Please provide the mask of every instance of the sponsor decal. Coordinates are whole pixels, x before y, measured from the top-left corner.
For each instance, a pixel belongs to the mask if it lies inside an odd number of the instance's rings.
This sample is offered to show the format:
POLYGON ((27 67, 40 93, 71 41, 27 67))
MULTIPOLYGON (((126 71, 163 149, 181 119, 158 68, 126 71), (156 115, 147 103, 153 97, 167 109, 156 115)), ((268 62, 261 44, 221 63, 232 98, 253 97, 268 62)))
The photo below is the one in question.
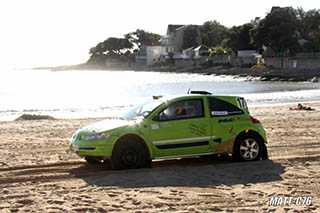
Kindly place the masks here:
POLYGON ((231 119, 221 119, 217 122, 220 123, 232 122, 236 119, 232 118, 229 118, 231 119))
POLYGON ((234 120, 237 121, 251 121, 251 119, 249 118, 242 118, 238 117, 234 120))
POLYGON ((269 206, 288 206, 292 205, 301 206, 308 206, 312 205, 312 201, 313 197, 309 196, 299 196, 295 197, 291 196, 272 196, 269 201, 269 206))
POLYGON ((241 111, 211 111, 211 115, 214 116, 226 116, 230 115, 243 114, 243 112, 241 111))
POLYGON ((160 124, 160 127, 163 128, 173 127, 177 125, 176 124, 172 122, 164 122, 160 124))
POLYGON ((211 111, 211 115, 215 116, 213 115, 219 116, 223 116, 228 115, 228 112, 226 111, 211 111))
POLYGON ((159 124, 152 124, 151 127, 153 129, 159 129, 159 124))
POLYGON ((237 98, 237 103, 240 108, 247 108, 247 106, 246 102, 244 98, 237 98))
POLYGON ((191 123, 188 127, 189 131, 194 134, 198 136, 202 136, 206 135, 207 126, 206 124, 202 124, 196 125, 198 124, 191 123))

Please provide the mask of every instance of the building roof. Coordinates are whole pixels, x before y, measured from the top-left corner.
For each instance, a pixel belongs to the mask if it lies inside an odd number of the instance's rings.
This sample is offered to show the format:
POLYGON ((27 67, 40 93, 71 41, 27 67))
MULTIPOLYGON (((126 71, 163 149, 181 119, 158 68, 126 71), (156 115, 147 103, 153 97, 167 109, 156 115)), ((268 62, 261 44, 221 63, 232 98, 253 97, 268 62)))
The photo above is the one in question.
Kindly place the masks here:
POLYGON ((271 9, 271 13, 274 11, 279 10, 281 8, 278 6, 273 6, 271 9))
POLYGON ((174 32, 176 29, 181 27, 185 25, 175 25, 169 24, 167 30, 167 34, 174 32))
POLYGON ((144 44, 146 46, 161 46, 161 42, 159 41, 145 41, 144 44))
POLYGON ((298 42, 298 44, 301 46, 303 46, 307 43, 309 43, 309 41, 305 39, 301 38, 303 39, 299 39, 298 42))
POLYGON ((191 47, 183 50, 187 51, 191 51, 194 50, 195 47, 191 47))
POLYGON ((207 51, 208 49, 208 48, 202 45, 199 46, 195 48, 194 47, 194 51, 207 51))

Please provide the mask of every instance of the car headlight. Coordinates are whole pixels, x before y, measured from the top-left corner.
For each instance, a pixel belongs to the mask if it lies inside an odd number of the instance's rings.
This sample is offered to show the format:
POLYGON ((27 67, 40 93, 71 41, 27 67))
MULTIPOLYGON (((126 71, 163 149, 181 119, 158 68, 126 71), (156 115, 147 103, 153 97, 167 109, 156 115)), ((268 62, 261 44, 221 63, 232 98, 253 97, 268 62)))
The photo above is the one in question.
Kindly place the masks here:
POLYGON ((77 133, 74 133, 72 137, 72 140, 76 139, 77 135, 77 133))
POLYGON ((109 134, 102 132, 104 133, 95 133, 90 135, 85 138, 86 141, 94 140, 105 139, 109 138, 110 136, 109 134))
POLYGON ((79 131, 77 131, 72 135, 71 140, 71 142, 75 140, 77 138, 78 134, 79 131))

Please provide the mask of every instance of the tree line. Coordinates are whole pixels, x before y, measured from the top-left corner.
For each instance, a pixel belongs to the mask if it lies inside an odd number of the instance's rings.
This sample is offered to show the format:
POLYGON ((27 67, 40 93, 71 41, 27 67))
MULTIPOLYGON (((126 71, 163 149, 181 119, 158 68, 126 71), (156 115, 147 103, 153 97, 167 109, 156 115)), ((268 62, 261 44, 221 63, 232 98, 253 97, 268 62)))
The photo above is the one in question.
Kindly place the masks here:
MULTIPOLYGON (((313 10, 305 11, 301 8, 295 9, 291 7, 286 7, 274 10, 266 15, 266 17, 255 24, 249 23, 239 26, 228 28, 222 25, 216 20, 210 21, 206 21, 203 25, 186 29, 184 33, 183 49, 195 46, 196 37, 200 35, 202 44, 210 48, 217 49, 221 53, 235 53, 239 50, 257 50, 261 52, 266 46, 276 54, 280 54, 284 53, 294 55, 298 52, 320 52, 320 10, 313 10)), ((162 38, 160 35, 139 29, 135 31, 124 35, 124 38, 117 38, 111 37, 91 48, 89 52, 90 58, 88 62, 95 63, 103 63, 107 57, 119 57, 125 60, 135 56, 135 52, 141 49, 143 43, 147 41, 158 41, 162 38)))
POLYGON ((100 64, 104 64, 107 58, 119 58, 124 61, 133 60, 135 59, 135 52, 141 49, 144 42, 151 41, 155 42, 161 40, 161 35, 149 32, 139 29, 136 30, 136 31, 125 34, 123 38, 110 37, 104 41, 99 43, 93 47, 89 51, 90 57, 88 63, 100 64))

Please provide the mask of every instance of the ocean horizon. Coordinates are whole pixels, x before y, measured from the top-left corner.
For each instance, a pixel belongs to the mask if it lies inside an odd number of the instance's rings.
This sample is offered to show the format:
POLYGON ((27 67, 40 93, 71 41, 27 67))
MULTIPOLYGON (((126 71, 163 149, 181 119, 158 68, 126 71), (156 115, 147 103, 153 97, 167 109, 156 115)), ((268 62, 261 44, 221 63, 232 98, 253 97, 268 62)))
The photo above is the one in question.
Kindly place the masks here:
POLYGON ((167 95, 186 94, 188 90, 203 90, 211 92, 217 95, 237 95, 245 97, 249 106, 253 106, 299 102, 320 101, 320 83, 300 82, 264 82, 243 77, 231 76, 222 76, 195 74, 140 71, 92 71, 90 70, 53 72, 49 70, 38 70, 26 69, 24 70, 1 70, 0 75, 1 82, 0 87, 0 121, 11 121, 23 114, 29 114, 48 115, 58 118, 79 118, 102 117, 112 117, 143 99, 156 95, 167 95))

